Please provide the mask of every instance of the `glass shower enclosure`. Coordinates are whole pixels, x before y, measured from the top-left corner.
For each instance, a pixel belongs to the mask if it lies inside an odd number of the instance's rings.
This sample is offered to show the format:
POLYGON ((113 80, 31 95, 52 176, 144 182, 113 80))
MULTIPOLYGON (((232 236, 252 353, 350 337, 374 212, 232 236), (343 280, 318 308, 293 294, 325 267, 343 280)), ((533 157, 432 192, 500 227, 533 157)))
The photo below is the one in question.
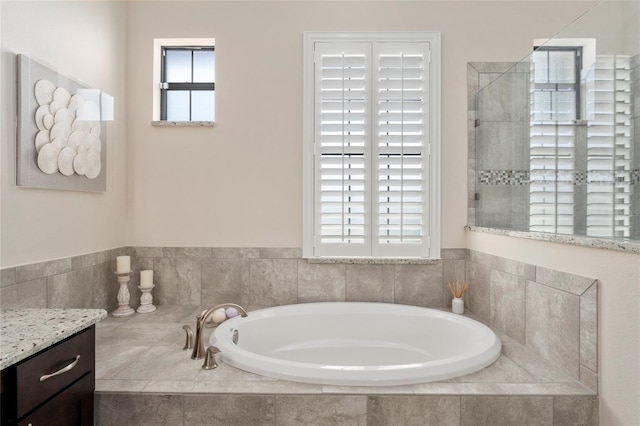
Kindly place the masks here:
POLYGON ((475 144, 475 226, 521 231, 578 235, 611 239, 640 240, 640 77, 640 1, 603 1, 552 39, 537 42, 530 55, 496 78, 484 83, 476 95, 475 144))

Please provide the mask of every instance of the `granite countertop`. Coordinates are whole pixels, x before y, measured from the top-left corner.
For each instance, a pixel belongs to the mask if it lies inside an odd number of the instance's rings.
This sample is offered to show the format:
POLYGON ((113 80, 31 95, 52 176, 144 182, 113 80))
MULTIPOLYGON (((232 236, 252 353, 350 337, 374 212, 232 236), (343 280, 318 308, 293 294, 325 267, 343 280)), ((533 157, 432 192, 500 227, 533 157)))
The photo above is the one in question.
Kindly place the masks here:
POLYGON ((6 368, 98 322, 107 316, 106 311, 101 309, 11 309, 0 311, 0 369, 6 368))
POLYGON ((500 235, 558 243, 601 249, 619 251, 630 253, 640 254, 640 243, 638 240, 624 239, 602 238, 568 234, 559 234, 539 232, 532 232, 473 226, 465 226, 465 231, 470 231, 500 235))

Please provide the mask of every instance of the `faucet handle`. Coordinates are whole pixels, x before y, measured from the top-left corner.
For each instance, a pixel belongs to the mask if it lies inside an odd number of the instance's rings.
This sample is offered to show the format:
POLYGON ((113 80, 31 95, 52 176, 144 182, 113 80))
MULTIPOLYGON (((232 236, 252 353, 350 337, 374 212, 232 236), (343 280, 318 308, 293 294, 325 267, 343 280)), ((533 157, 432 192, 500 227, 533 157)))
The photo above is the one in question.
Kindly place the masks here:
POLYGON ((209 370, 217 368, 218 364, 216 363, 215 356, 216 353, 220 353, 220 350, 215 346, 209 346, 206 350, 205 359, 202 368, 206 370, 209 370))
POLYGON ((182 329, 186 331, 186 337, 185 344, 183 348, 183 350, 193 349, 194 345, 194 335, 192 330, 190 326, 186 325, 183 325, 182 329))

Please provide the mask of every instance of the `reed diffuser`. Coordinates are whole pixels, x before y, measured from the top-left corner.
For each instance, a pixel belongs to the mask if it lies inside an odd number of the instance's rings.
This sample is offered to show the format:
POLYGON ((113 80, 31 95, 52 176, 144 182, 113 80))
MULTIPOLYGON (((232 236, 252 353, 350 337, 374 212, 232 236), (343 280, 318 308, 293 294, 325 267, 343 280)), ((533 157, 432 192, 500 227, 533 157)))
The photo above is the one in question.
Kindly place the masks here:
POLYGON ((463 297, 466 290, 468 286, 467 282, 461 283, 457 281, 454 283, 448 281, 448 286, 453 297, 452 304, 452 312, 458 314, 464 314, 464 302, 463 297))

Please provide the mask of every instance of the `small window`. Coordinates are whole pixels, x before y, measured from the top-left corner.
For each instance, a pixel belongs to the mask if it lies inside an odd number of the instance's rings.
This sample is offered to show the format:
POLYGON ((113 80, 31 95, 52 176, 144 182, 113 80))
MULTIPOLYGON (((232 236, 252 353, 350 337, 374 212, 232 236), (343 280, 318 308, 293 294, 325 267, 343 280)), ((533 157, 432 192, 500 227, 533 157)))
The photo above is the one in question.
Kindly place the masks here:
POLYGON ((164 121, 185 122, 196 121, 213 122, 215 117, 215 50, 213 46, 162 46, 162 54, 160 91, 160 119, 164 121))
POLYGON ((215 52, 215 38, 158 38, 153 40, 153 78, 152 126, 193 126, 208 127, 213 126, 215 119, 215 67, 216 63, 215 52))

